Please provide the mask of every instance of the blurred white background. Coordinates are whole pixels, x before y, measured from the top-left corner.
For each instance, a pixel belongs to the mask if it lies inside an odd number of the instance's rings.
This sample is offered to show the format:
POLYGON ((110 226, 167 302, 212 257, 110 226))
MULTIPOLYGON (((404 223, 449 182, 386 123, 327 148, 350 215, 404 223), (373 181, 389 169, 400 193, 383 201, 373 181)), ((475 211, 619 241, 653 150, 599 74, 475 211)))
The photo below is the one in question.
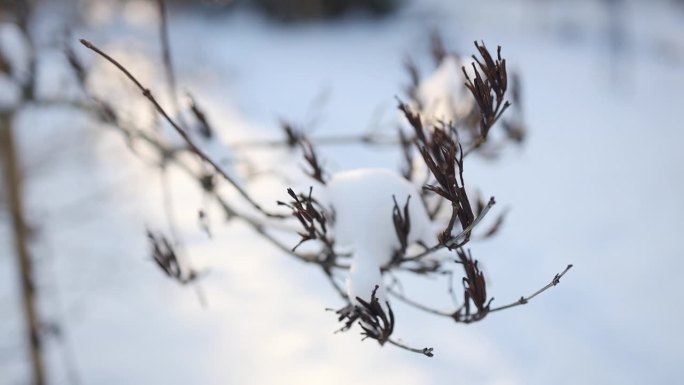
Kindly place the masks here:
MULTIPOLYGON (((210 271, 201 283, 209 304, 203 309, 193 288, 180 286, 162 276, 149 258, 144 228, 165 226, 158 172, 133 155, 119 134, 98 127, 78 113, 52 108, 27 108, 16 118, 27 183, 27 208, 35 236, 32 249, 36 259, 42 314, 60 324, 61 335, 49 340, 47 358, 50 384, 541 384, 675 384, 684 374, 680 362, 684 354, 684 286, 679 276, 684 264, 684 245, 679 238, 684 227, 684 136, 680 108, 684 98, 684 4, 666 1, 429 1, 410 1, 387 18, 347 17, 329 22, 275 23, 251 11, 175 5, 170 6, 171 41, 180 90, 192 90, 224 137, 238 140, 279 135, 278 118, 309 123, 320 134, 364 132, 370 126, 391 126, 396 120, 395 100, 408 80, 402 65, 407 54, 427 64, 429 33, 439 29, 448 46, 464 53, 474 52, 473 40, 483 40, 490 48, 500 44, 510 66, 521 73, 529 135, 523 146, 509 148, 499 160, 471 159, 465 178, 511 210, 500 233, 492 240, 472 244, 473 253, 480 259, 497 304, 512 301, 539 288, 570 262, 575 266, 559 285, 524 307, 498 313, 475 325, 460 325, 396 304, 397 335, 411 345, 435 347, 435 357, 428 358, 366 341, 355 332, 332 334, 339 327, 333 314, 323 309, 343 305, 319 270, 296 261, 266 243, 238 221, 223 224, 219 214, 212 218, 213 238, 208 240, 196 223, 202 197, 189 180, 171 173, 172 189, 185 250, 196 267, 210 271)), ((99 43, 131 66, 145 82, 162 91, 155 4, 144 1, 79 3, 85 19, 72 34, 99 43)), ((27 384, 27 365, 7 214, 0 210, 0 384, 27 384)), ((71 5, 45 2, 36 29, 45 53, 45 93, 69 92, 59 80, 65 65, 58 44, 71 5)), ((369 166, 397 168, 401 157, 397 151, 359 146, 321 147, 320 152, 332 171, 369 166)), ((430 298, 447 308, 451 303, 441 284, 408 282, 414 298, 430 298)), ((285 186, 272 181, 250 186, 266 205, 284 197, 285 186)), ((297 164, 285 150, 250 153, 265 164, 297 164)), ((105 71, 112 92, 131 89, 121 77, 105 71)), ((138 97, 125 103, 149 116, 149 106, 138 97)), ((93 56, 76 46, 80 57, 95 64, 93 56)))

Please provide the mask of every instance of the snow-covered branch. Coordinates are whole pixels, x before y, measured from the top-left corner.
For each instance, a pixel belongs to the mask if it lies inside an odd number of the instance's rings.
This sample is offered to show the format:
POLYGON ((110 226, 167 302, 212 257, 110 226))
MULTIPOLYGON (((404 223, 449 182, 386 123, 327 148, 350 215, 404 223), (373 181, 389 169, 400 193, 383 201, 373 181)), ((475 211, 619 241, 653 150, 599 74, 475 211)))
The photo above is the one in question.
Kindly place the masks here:
MULTIPOLYGON (((414 62, 406 62, 411 82, 407 90, 409 101, 398 106, 411 130, 400 129, 396 138, 387 140, 370 134, 332 137, 309 138, 290 124, 282 124, 284 137, 279 140, 234 143, 234 148, 277 147, 300 152, 307 166, 305 171, 311 186, 304 194, 284 185, 281 194, 289 200, 276 202, 290 210, 291 216, 267 211, 232 174, 225 170, 213 155, 199 144, 199 137, 211 139, 215 129, 204 110, 190 97, 189 113, 197 125, 179 123, 181 107, 177 101, 164 1, 158 0, 162 17, 161 35, 164 65, 174 111, 179 117, 174 118, 126 66, 87 40, 81 39, 82 44, 114 66, 130 80, 183 141, 183 148, 174 148, 142 130, 125 126, 107 101, 91 97, 91 109, 100 120, 118 128, 129 141, 142 140, 156 151, 165 164, 173 165, 198 182, 198 187, 214 200, 228 218, 237 218, 245 222, 263 239, 285 254, 320 268, 345 303, 337 313, 344 332, 359 324, 364 337, 431 357, 433 348, 412 348, 393 336, 396 319, 388 295, 419 310, 467 323, 483 320, 488 313, 523 304, 557 283, 570 267, 555 277, 552 283, 531 295, 509 305, 492 308, 483 272, 467 247, 475 229, 483 222, 496 202, 492 196, 488 201, 471 200, 464 172, 464 164, 470 153, 486 154, 497 147, 489 144, 494 127, 508 108, 509 75, 499 46, 495 58, 482 43, 475 43, 480 58, 465 59, 449 52, 440 40, 433 39, 432 52, 436 62, 435 73, 423 79, 414 62), (437 274, 453 276, 459 264, 463 269, 463 303, 453 311, 436 310, 386 285, 387 276, 398 270, 418 275, 437 274), (401 154, 405 163, 401 172, 370 167, 335 173, 325 169, 326 163, 315 147, 326 143, 394 146, 401 154), (227 181, 256 213, 240 209, 240 203, 225 198, 214 186, 216 176, 227 181), (202 164, 210 166, 210 172, 196 170, 187 158, 178 156, 183 150, 195 154, 202 164), (435 255, 443 249, 456 253, 456 263, 435 255), (305 254, 299 251, 305 242, 309 251, 305 254), (274 231, 284 232, 288 233, 281 239, 274 231)), ((197 276, 183 272, 170 244, 163 236, 150 235, 154 259, 166 274, 184 284, 197 276)), ((71 53, 69 59, 84 89, 87 71, 71 53)), ((504 134, 509 139, 521 138, 520 129, 516 132, 504 123, 504 134)), ((489 235, 502 227, 500 218, 485 234, 489 235)))

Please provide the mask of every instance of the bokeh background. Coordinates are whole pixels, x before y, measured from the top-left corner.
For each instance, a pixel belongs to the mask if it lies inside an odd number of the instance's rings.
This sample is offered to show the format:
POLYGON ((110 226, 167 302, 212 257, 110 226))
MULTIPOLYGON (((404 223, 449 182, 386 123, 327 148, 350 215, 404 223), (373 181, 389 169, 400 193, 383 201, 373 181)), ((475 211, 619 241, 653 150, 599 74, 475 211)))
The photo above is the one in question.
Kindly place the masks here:
MULTIPOLYGON (((681 276, 684 265, 684 160, 681 109, 684 98, 684 2, 660 0, 563 0, 283 1, 169 1, 170 40, 180 90, 193 92, 227 142, 280 137, 279 118, 298 122, 315 134, 335 135, 391 128, 398 118, 395 99, 409 79, 402 65, 407 54, 427 69, 430 34, 439 30, 448 46, 466 54, 474 52, 473 40, 501 46, 510 67, 521 73, 528 138, 522 146, 511 146, 497 160, 472 159, 465 177, 511 211, 500 233, 490 241, 471 244, 483 265, 492 293, 501 304, 537 289, 570 262, 575 266, 559 285, 528 305, 495 315, 476 325, 460 325, 396 304, 398 336, 408 343, 436 348, 432 359, 360 339, 356 332, 333 334, 339 324, 325 308, 343 305, 318 269, 299 263, 263 241, 239 221, 223 222, 218 214, 211 218, 213 237, 209 240, 196 222, 203 198, 193 183, 171 172, 169 179, 184 251, 198 269, 207 271, 200 284, 208 303, 203 308, 193 287, 183 287, 163 277, 150 260, 145 227, 166 228, 159 172, 130 150, 121 135, 98 125, 78 110, 46 105, 26 105, 13 119, 24 172, 26 206, 41 314, 44 323, 49 384, 676 384, 684 374, 684 287, 681 276)), ((84 36, 126 62, 152 89, 164 90, 155 2, 142 0, 110 1, 38 1, 32 26, 39 50, 37 91, 44 100, 69 98, 77 92, 62 47, 69 43, 94 71, 99 91, 114 97, 140 122, 154 119, 149 107, 126 81, 74 42, 84 36)), ((15 260, 6 204, 0 202, 0 384, 30 384, 15 260)), ((395 149, 350 145, 321 147, 320 152, 332 171, 370 166, 397 168, 401 156, 395 149)), ((299 165, 286 150, 250 150, 248 156, 276 172, 299 165)), ((284 185, 259 177, 248 187, 263 203, 283 199, 284 185)), ((415 296, 450 305, 442 284, 408 282, 415 296)), ((3 31, 12 17, 1 12, 3 31)))

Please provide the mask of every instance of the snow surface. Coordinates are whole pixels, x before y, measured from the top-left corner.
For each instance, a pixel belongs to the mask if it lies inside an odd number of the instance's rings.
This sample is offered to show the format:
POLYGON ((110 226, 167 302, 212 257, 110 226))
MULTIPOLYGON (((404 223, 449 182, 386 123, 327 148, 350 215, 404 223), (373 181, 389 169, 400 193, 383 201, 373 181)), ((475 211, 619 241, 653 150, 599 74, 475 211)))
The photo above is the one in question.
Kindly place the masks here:
MULTIPOLYGON (((432 360, 358 339, 357 334, 332 334, 339 327, 334 316, 322 309, 342 304, 319 271, 286 257, 237 222, 225 225, 216 217, 211 241, 197 227, 197 209, 204 204, 193 182, 172 174, 179 226, 187 241, 185 249, 195 267, 211 269, 201 284, 210 304, 202 309, 192 288, 180 287, 162 277, 148 258, 144 227, 165 228, 157 173, 141 166, 117 134, 98 129, 78 115, 55 109, 26 108, 17 118, 24 158, 30 219, 38 240, 32 249, 39 261, 43 316, 62 321, 82 384, 269 384, 551 384, 674 384, 684 376, 680 361, 684 353, 682 281, 684 246, 679 240, 684 223, 684 153, 679 106, 684 85, 683 9, 663 1, 624 1, 623 13, 607 12, 603 1, 425 1, 412 4, 397 17, 380 22, 354 20, 299 26, 273 25, 249 14, 172 13, 172 34, 181 88, 190 86, 227 138, 235 141, 278 136, 277 117, 307 120, 310 102, 324 87, 332 91, 313 134, 362 132, 379 110, 381 121, 395 124, 394 97, 407 79, 400 66, 405 53, 419 56, 432 27, 439 27, 449 45, 471 53, 474 39, 501 45, 509 64, 520 68, 529 139, 521 151, 509 151, 497 163, 473 162, 466 165, 466 181, 497 197, 497 206, 512 208, 498 237, 472 245, 473 255, 480 259, 497 305, 539 288, 568 262, 576 265, 559 285, 524 307, 492 315, 484 322, 466 327, 392 304, 397 316, 396 336, 411 344, 435 347, 432 360), (610 14, 625 19, 623 48, 610 57, 605 29, 610 14)), ((0 384, 26 384, 24 353, 6 214, 0 214, 0 306, 0 384)), ((77 34, 108 45, 118 57, 130 58, 135 73, 155 73, 142 63, 157 59, 154 19, 134 24, 107 14, 94 29, 77 34)), ((391 168, 399 164, 400 155, 380 147, 321 147, 321 155, 334 172, 372 166, 391 168)), ((445 309, 452 305, 443 283, 406 279, 403 286, 410 295, 445 309)), ((63 344, 52 342, 45 347, 54 384, 73 384, 63 364, 63 344)), ((249 187, 265 203, 284 198, 283 181, 260 179, 249 187)), ((250 153, 262 163, 297 170, 292 153, 267 149, 250 153)), ((144 111, 150 109, 139 99, 122 99, 144 111)), ((123 80, 107 91, 126 88, 123 80)))

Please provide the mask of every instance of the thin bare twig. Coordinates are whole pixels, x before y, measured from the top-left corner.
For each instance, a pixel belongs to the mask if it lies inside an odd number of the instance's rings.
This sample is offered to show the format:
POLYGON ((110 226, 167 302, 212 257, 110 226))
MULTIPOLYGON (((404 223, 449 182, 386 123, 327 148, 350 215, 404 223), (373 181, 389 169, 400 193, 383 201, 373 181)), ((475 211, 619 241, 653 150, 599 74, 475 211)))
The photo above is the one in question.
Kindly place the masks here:
POLYGON ((400 293, 390 288, 387 289, 388 293, 399 300, 415 308, 428 313, 440 316, 451 318, 457 322, 462 323, 470 323, 481 320, 490 313, 507 309, 526 304, 532 299, 549 289, 559 284, 561 278, 574 266, 570 264, 560 273, 555 275, 551 282, 527 297, 522 297, 518 300, 512 303, 498 307, 488 309, 483 313, 474 313, 467 316, 460 315, 460 311, 464 308, 462 306, 453 311, 448 311, 440 310, 429 307, 411 299, 400 293))
MULTIPOLYGON (((204 190, 218 205, 227 217, 236 217, 246 222, 253 230, 278 249, 293 257, 307 263, 319 263, 318 255, 293 252, 290 247, 281 242, 266 230, 265 224, 258 220, 236 210, 215 190, 204 190)), ((81 108, 85 109, 94 108, 94 113, 98 118, 102 119, 107 123, 113 123, 113 127, 118 130, 130 141, 135 140, 139 140, 150 146, 162 156, 169 153, 169 149, 163 145, 156 139, 144 131, 129 127, 125 127, 119 122, 112 122, 107 119, 111 115, 108 113, 109 107, 97 99, 93 99, 93 105, 83 104, 68 104, 77 108, 81 108)), ((189 177, 196 180, 201 185, 205 175, 196 171, 179 158, 174 156, 169 156, 167 161, 171 162, 189 177)), ((330 266, 345 269, 349 266, 335 264, 330 266)))
MULTIPOLYGON (((177 116, 182 127, 188 127, 183 123, 178 100, 175 73, 171 57, 171 51, 169 39, 166 4, 165 0, 158 0, 158 7, 160 20, 159 27, 159 36, 162 49, 162 58, 168 85, 168 92, 173 111, 177 116)), ((162 193, 163 208, 169 228, 171 237, 177 246, 181 243, 176 224, 173 196, 170 189, 168 171, 165 164, 167 158, 161 158, 165 160, 160 164, 160 174, 162 193)))
POLYGON ((118 69, 142 92, 143 96, 147 98, 157 111, 175 130, 182 138, 194 153, 207 163, 230 184, 234 187, 243 198, 254 208, 268 217, 283 218, 283 215, 271 213, 266 211, 256 202, 248 194, 237 182, 203 151, 195 144, 186 131, 176 122, 172 119, 159 103, 148 88, 142 85, 134 75, 120 63, 109 55, 85 39, 79 39, 80 43, 105 59, 118 69))
POLYGON ((397 340, 392 339, 388 339, 387 342, 395 346, 408 351, 417 353, 422 354, 428 357, 433 357, 434 355, 433 350, 435 349, 431 348, 413 348, 402 343, 397 340))
POLYGON ((183 122, 180 113, 180 105, 178 97, 175 72, 172 60, 168 27, 168 13, 165 0, 157 0, 160 19, 160 29, 159 33, 162 50, 162 58, 164 65, 169 91, 170 100, 174 111, 177 115, 182 127, 188 127, 183 122))
POLYGON ((526 304, 535 297, 540 294, 544 292, 552 287, 557 285, 560 281, 560 280, 574 265, 570 264, 560 273, 555 275, 551 282, 527 297, 522 297, 515 302, 509 304, 494 308, 490 309, 489 313, 502 310, 526 304))

